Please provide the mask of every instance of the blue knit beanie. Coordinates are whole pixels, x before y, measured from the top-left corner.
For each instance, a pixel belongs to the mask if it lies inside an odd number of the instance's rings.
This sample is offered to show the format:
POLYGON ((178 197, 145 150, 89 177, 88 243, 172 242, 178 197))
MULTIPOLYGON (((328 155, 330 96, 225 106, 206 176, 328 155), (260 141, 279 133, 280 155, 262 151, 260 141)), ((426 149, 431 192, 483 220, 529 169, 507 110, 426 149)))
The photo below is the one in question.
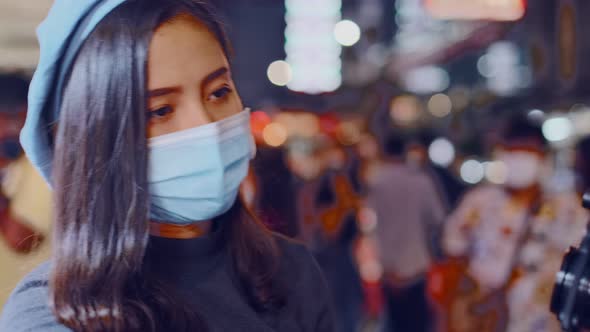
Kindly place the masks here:
POLYGON ((37 35, 40 46, 40 59, 29 88, 28 101, 28 111, 26 121, 20 137, 22 146, 32 164, 38 169, 47 182, 51 184, 51 178, 53 154, 53 148, 50 143, 51 127, 58 119, 61 102, 66 76, 77 54, 85 40, 103 18, 125 0, 55 0, 49 14, 37 29, 37 35))

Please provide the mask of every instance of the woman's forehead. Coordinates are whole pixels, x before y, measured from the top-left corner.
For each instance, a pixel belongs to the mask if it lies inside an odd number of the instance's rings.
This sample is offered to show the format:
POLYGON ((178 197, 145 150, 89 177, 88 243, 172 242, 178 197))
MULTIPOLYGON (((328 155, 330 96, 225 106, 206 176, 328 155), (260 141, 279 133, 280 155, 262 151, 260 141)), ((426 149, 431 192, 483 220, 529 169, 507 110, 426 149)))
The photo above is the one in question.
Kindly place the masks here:
POLYGON ((155 32, 149 47, 148 69, 149 85, 171 85, 181 77, 203 77, 211 71, 221 67, 227 67, 228 63, 220 43, 207 27, 195 18, 186 14, 177 16, 159 27, 155 32))

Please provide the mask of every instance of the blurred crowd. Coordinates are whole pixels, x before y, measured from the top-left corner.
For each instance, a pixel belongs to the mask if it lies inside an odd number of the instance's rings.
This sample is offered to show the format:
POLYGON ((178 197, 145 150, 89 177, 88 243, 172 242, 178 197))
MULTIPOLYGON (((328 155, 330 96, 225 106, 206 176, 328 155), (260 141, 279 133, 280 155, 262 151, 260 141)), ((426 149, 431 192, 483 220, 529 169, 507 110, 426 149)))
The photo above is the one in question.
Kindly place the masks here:
POLYGON ((331 288, 340 331, 504 331, 519 332, 560 331, 557 321, 549 310, 552 287, 563 255, 569 246, 579 243, 584 234, 588 215, 581 205, 581 196, 589 181, 588 138, 580 138, 569 162, 569 174, 575 175, 569 185, 555 186, 556 182, 567 182, 561 175, 564 166, 555 167, 556 150, 548 143, 539 123, 526 114, 516 111, 502 120, 495 138, 480 158, 487 160, 484 179, 473 185, 467 167, 440 166, 433 148, 441 138, 428 128, 412 132, 392 128, 383 135, 372 134, 365 123, 328 114, 315 116, 303 111, 291 111, 269 116, 254 113, 253 128, 266 128, 257 135, 259 153, 247 186, 252 205, 272 228, 300 239, 311 248, 331 288))
MULTIPOLYGON (((392 127, 378 135, 371 130, 370 119, 344 116, 329 112, 317 114, 303 110, 260 110, 252 112, 251 125, 258 149, 251 172, 243 186, 243 196, 266 224, 274 230, 303 241, 311 249, 331 290, 339 331, 480 331, 541 332, 560 331, 557 322, 549 312, 551 289, 564 251, 582 238, 588 216, 581 206, 581 194, 590 182, 590 138, 581 138, 568 165, 575 174, 575 186, 557 191, 548 189, 555 178, 555 168, 551 167, 555 156, 540 127, 530 117, 516 112, 502 121, 498 137, 481 156, 487 160, 488 179, 475 185, 451 163, 443 167, 432 148, 444 138, 428 128, 409 132, 392 127)), ((3 264, 17 266, 31 257, 46 257, 50 246, 50 195, 46 186, 27 161, 18 144, 18 135, 26 110, 27 79, 20 75, 3 75, 0 80, 0 175, 3 183, 0 198, 0 233, 3 256, 12 255, 14 259, 3 264)), ((23 274, 16 268, 12 277, 4 277, 1 291, 7 293, 23 274)))

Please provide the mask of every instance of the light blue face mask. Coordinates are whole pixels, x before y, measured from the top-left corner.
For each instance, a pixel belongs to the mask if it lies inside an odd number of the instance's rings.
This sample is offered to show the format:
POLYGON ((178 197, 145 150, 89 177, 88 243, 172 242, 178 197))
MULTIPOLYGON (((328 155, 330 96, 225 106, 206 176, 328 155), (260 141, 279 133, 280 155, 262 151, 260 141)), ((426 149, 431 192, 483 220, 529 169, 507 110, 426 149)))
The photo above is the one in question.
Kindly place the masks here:
POLYGON ((241 183, 247 175, 250 160, 254 157, 255 147, 250 128, 249 110, 247 109, 237 114, 217 122, 149 139, 149 180, 151 199, 151 209, 150 216, 153 221, 184 225, 200 221, 208 221, 227 212, 235 202, 241 183))

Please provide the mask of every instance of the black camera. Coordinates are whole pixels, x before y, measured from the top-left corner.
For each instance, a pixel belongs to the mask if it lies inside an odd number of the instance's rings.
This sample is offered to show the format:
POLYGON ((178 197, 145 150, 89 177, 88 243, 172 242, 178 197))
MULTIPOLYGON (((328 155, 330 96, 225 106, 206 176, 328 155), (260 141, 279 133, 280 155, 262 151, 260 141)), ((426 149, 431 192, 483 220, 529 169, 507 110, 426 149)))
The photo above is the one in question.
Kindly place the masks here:
MULTIPOLYGON (((590 329, 590 221, 586 233, 578 249, 571 247, 565 256, 560 269, 556 277, 556 282, 552 296, 550 309, 557 317, 563 330, 569 332, 577 332, 583 329, 590 329)), ((584 208, 590 210, 590 190, 584 194, 583 201, 584 208)))

